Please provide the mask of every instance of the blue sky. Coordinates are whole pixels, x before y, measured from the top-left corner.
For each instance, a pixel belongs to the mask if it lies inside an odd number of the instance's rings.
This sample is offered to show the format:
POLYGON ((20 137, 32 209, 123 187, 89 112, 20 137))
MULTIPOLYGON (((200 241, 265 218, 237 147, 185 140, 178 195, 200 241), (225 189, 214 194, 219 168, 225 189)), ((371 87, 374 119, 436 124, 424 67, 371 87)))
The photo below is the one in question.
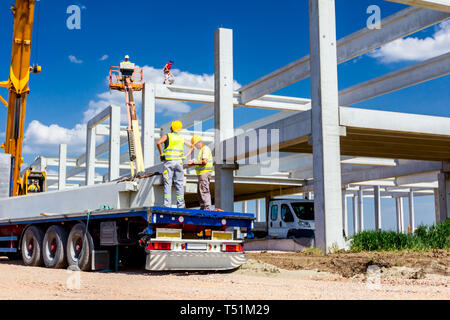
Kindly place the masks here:
MULTIPOLYGON (((118 97, 109 94, 106 79, 110 65, 116 65, 126 53, 140 66, 147 66, 148 75, 156 79, 167 59, 175 59, 174 68, 179 69, 179 78, 190 76, 210 84, 214 68, 214 32, 219 26, 234 29, 234 77, 238 84, 244 85, 309 53, 308 16, 308 0, 222 1, 201 0, 191 1, 173 0, 169 2, 140 0, 126 3, 118 0, 41 0, 39 14, 39 27, 35 22, 32 64, 36 58, 35 53, 38 48, 38 62, 43 68, 42 74, 30 76, 31 93, 28 100, 26 119, 25 162, 30 163, 38 153, 56 154, 59 142, 69 143, 69 154, 77 155, 84 140, 83 124, 86 120, 86 115, 99 109, 105 103, 118 97), (81 30, 69 30, 66 26, 66 21, 69 16, 66 12, 68 5, 81 6, 81 30), (72 62, 68 57, 73 55, 79 63, 72 62)), ((444 77, 394 93, 360 103, 357 107, 444 116, 450 116, 450 77, 444 77)), ((337 39, 365 27, 368 16, 366 10, 369 5, 379 5, 383 19, 407 6, 379 0, 336 0, 337 39)), ((397 62, 389 62, 367 55, 345 63, 339 66, 339 84, 340 90, 416 62, 421 59, 419 52, 416 61, 399 58, 397 62)), ((0 73, 5 81, 8 77, 12 34, 12 19, 9 9, 12 1, 8 0, 0 3, 0 19, 1 23, 0 42, 4 44, 0 54, 0 73)), ((196 107, 194 104, 167 104, 161 104, 156 120, 161 125, 196 107)), ((239 109, 235 114, 235 126, 269 114, 274 111, 239 109)), ((281 90, 276 94, 304 97, 310 97, 308 79, 281 90)), ((434 36, 440 30, 438 25, 411 35, 420 39, 434 36)), ((0 132, 5 132, 6 114, 5 110, 0 115, 0 132)), ((3 97, 8 96, 6 90, 1 88, 0 93, 3 97)), ((444 35, 441 42, 450 38, 444 35)))

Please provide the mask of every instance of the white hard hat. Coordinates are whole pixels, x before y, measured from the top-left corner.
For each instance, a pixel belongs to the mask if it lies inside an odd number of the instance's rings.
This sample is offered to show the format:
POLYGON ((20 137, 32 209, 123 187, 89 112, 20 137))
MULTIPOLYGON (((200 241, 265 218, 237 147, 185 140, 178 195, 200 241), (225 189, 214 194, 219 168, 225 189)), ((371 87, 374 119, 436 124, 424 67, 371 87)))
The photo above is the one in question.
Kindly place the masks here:
POLYGON ((125 59, 129 59, 129 55, 125 55, 125 59))

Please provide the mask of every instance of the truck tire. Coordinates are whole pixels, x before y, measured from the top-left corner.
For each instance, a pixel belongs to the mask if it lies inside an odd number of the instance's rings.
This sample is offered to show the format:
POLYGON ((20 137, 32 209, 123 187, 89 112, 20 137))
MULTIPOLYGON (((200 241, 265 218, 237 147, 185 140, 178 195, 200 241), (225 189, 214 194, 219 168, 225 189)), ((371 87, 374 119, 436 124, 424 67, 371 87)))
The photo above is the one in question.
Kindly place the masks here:
POLYGON ((67 253, 66 255, 68 234, 64 228, 58 225, 53 225, 48 228, 45 234, 43 242, 43 257, 44 263, 47 268, 63 268, 67 266, 67 253))
POLYGON ((44 235, 43 231, 39 228, 35 226, 29 226, 24 233, 21 246, 22 260, 26 266, 42 266, 43 264, 42 247, 44 235))
POLYGON ((68 237, 67 244, 67 262, 70 267, 74 267, 78 266, 79 269, 83 271, 87 271, 91 269, 92 252, 94 248, 93 240, 90 234, 86 229, 85 224, 79 223, 72 228, 68 237))

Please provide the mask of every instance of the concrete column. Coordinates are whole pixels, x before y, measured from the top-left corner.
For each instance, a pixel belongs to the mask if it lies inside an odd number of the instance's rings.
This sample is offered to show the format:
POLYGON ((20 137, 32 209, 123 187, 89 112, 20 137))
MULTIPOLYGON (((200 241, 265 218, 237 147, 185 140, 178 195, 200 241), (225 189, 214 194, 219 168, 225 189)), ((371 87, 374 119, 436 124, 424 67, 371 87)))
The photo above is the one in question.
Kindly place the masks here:
POLYGON ((66 186, 66 172, 67 152, 67 145, 65 144, 60 144, 59 147, 59 157, 58 178, 58 190, 64 190, 66 186))
POLYGON ((247 211, 247 201, 242 201, 241 204, 241 212, 243 213, 247 213, 248 209, 247 211))
POLYGON ((396 200, 396 206, 397 228, 397 232, 403 233, 404 232, 403 215, 403 200, 401 197, 397 197, 396 200))
POLYGON ((334 245, 340 248, 344 248, 342 212, 341 184, 340 146, 339 123, 336 36, 335 5, 334 1, 328 0, 309 0, 310 46, 312 117, 313 162, 315 211, 315 245, 326 252, 334 245))
POLYGON ((144 87, 142 95, 142 145, 143 151, 144 163, 145 169, 155 165, 155 137, 154 133, 155 125, 155 90, 153 84, 149 83, 144 83, 144 87))
POLYGON ((380 190, 380 186, 374 186, 374 204, 375 224, 375 230, 380 230, 382 229, 381 210, 381 203, 380 190))
POLYGON ((214 113, 215 141, 215 206, 225 211, 233 211, 234 203, 234 190, 233 167, 226 166, 223 162, 224 157, 223 154, 222 141, 234 136, 233 107, 233 34, 231 29, 219 28, 215 33, 215 52, 214 56, 215 62, 215 92, 214 113))
POLYGON ((342 191, 342 203, 343 213, 342 211, 343 217, 343 230, 346 237, 348 237, 348 213, 347 202, 346 191, 344 188, 342 191))
POLYGON ((254 201, 256 201, 255 212, 256 210, 256 220, 257 222, 261 222, 262 221, 261 216, 261 208, 260 203, 261 205, 260 201, 262 200, 258 199, 254 201))
POLYGON ((95 160, 96 136, 95 127, 91 127, 90 129, 88 126, 87 131, 86 154, 86 185, 93 185, 95 182, 95 160))
POLYGON ((434 196, 435 214, 435 223, 438 223, 440 220, 439 203, 439 193, 438 189, 434 189, 434 196))
POLYGON ((358 219, 358 205, 357 207, 358 200, 358 196, 356 196, 354 195, 352 199, 353 220, 353 234, 357 234, 359 230, 358 227, 359 226, 358 219))
POLYGON ((120 174, 120 108, 115 106, 110 106, 110 121, 109 144, 109 172, 108 177, 109 181, 115 180, 115 179, 119 178, 120 174))
POLYGON ((409 217, 410 225, 409 223, 411 233, 414 233, 415 225, 415 218, 414 199, 414 193, 412 189, 409 194, 409 217))
POLYGON ((447 173, 443 172, 438 174, 438 197, 439 217, 437 217, 436 222, 442 222, 449 218, 450 218, 450 214, 449 210, 450 206, 449 201, 450 201, 450 197, 449 193, 450 189, 450 180, 447 173))
POLYGON ((363 202, 364 196, 363 198, 364 192, 362 187, 360 187, 360 189, 358 192, 358 223, 359 221, 358 229, 360 232, 364 231, 364 209, 363 202))

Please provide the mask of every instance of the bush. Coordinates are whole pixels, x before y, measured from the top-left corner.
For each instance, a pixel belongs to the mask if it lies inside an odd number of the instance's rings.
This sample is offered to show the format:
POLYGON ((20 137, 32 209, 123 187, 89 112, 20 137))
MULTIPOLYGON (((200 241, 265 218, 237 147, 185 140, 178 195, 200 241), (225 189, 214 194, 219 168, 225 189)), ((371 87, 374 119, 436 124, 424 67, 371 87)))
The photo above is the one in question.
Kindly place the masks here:
POLYGON ((414 234, 405 234, 392 231, 364 231, 357 234, 352 237, 351 250, 355 252, 364 251, 381 251, 404 250, 415 250, 438 249, 450 249, 450 218, 445 222, 430 226, 420 226, 415 230, 414 234))

